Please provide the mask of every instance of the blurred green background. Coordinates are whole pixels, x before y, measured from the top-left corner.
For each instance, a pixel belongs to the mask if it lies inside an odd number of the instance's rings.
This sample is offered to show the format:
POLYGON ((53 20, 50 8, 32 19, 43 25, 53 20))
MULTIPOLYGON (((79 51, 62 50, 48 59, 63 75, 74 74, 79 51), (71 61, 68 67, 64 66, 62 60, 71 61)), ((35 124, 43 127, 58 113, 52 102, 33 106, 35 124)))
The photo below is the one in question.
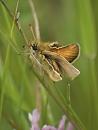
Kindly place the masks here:
MULTIPOLYGON (((10 130, 14 129, 21 130, 29 130, 30 126, 28 119, 28 113, 32 111, 36 106, 41 107, 42 114, 41 119, 41 124, 49 123, 55 125, 58 123, 62 115, 65 113, 69 118, 75 125, 75 126, 81 130, 98 130, 98 83, 97 79, 98 75, 97 73, 98 71, 97 48, 98 22, 98 0, 33 0, 36 10, 38 17, 40 27, 41 37, 42 41, 48 41, 50 42, 57 41, 66 45, 70 43, 80 43, 81 54, 79 59, 74 65, 80 70, 81 74, 73 81, 69 82, 70 88, 71 107, 68 107, 68 96, 67 98, 68 90, 68 82, 66 78, 59 82, 54 84, 47 79, 40 79, 41 75, 37 75, 32 71, 32 66, 25 57, 16 53, 14 47, 15 47, 21 50, 25 42, 23 38, 15 26, 13 30, 13 35, 11 39, 11 30, 13 21, 4 7, 0 2, 0 130, 10 130), (36 79, 39 78, 40 82, 36 79), (39 98, 41 100, 38 102, 39 98)), ((28 26, 30 23, 34 23, 33 21, 32 12, 29 5, 28 0, 20 0, 19 7, 20 16, 19 21, 22 27, 28 38, 31 40, 31 33, 28 26)), ((9 0, 5 1, 11 11, 14 14, 17 0, 13 1, 9 0)))

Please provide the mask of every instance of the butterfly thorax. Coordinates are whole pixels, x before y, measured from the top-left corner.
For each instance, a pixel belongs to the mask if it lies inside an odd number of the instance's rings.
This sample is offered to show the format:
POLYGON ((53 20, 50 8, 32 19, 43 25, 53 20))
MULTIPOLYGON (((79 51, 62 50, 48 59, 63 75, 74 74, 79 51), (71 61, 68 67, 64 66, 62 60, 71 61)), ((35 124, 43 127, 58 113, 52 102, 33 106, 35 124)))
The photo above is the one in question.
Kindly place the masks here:
POLYGON ((49 51, 50 50, 49 43, 38 43, 34 42, 36 43, 33 42, 31 45, 31 47, 32 51, 36 52, 40 52, 40 53, 46 50, 49 51))

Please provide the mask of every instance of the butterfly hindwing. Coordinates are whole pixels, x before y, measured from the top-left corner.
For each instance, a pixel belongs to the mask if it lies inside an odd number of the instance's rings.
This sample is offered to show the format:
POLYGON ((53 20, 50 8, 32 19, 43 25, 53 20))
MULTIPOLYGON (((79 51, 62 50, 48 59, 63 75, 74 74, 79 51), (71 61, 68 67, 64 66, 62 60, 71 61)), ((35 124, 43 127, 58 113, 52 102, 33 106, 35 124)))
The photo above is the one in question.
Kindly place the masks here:
POLYGON ((48 51, 44 51, 44 54, 47 59, 51 59, 55 61, 57 64, 58 65, 60 66, 57 66, 64 70, 67 75, 70 79, 74 79, 76 77, 80 74, 80 71, 77 69, 63 57, 58 55, 57 53, 52 52, 48 51))

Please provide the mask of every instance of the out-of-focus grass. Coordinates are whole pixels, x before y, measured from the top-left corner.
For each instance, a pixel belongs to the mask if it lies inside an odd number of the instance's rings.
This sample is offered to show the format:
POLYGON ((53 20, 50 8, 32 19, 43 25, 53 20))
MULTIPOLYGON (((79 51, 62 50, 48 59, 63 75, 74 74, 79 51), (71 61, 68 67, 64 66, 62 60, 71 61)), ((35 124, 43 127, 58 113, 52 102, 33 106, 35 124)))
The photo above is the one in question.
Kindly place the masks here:
POLYGON ((85 1, 85 0, 81 1, 77 1, 76 4, 76 6, 78 11, 77 13, 80 29, 79 27, 80 33, 80 40, 83 56, 84 57, 86 61, 86 66, 84 61, 84 64, 83 62, 84 60, 81 62, 82 64, 85 68, 85 74, 81 79, 81 80, 83 83, 82 88, 84 89, 84 93, 86 91, 85 90, 89 92, 85 93, 88 99, 87 102, 89 106, 89 108, 87 107, 88 114, 88 118, 87 119, 85 118, 87 120, 88 128, 91 129, 96 129, 98 126, 97 127, 98 116, 98 106, 97 102, 98 96, 98 88, 97 77, 96 73, 97 71, 95 67, 96 67, 95 61, 97 53, 97 49, 96 32, 96 28, 93 11, 92 7, 91 2, 90 0, 85 1), (87 78, 87 82, 86 80, 87 78))
MULTIPOLYGON (((96 26, 95 16, 98 17, 93 9, 97 2, 94 0, 91 4, 91 0, 81 0, 83 1, 78 0, 74 1, 65 0, 59 1, 60 0, 47 1, 49 0, 44 1, 34 0, 34 2, 38 16, 40 24, 40 28, 42 39, 45 41, 59 41, 65 44, 72 42, 79 42, 81 49, 81 55, 79 60, 75 65, 80 69, 81 73, 79 77, 70 83, 71 85, 71 107, 67 112, 68 116, 71 120, 75 120, 78 124, 80 126, 78 118, 74 115, 77 115, 86 128, 87 130, 98 129, 98 113, 97 109, 98 109, 97 101, 98 97, 97 98, 98 93, 97 72, 97 64, 96 66, 97 60, 96 56, 97 54, 97 41, 96 36, 98 32, 95 30, 96 26), (70 110, 73 115, 70 118, 70 110), (76 114, 72 111, 74 110, 76 114)), ((25 43, 19 32, 15 26, 13 33, 13 37, 11 40, 11 35, 12 21, 8 14, 2 5, 0 3, 0 129, 4 130, 7 129, 11 130, 13 128, 26 130, 30 128, 29 127, 27 113, 33 109, 36 105, 36 77, 34 72, 33 74, 32 66, 29 65, 28 61, 24 61, 26 58, 17 54, 12 46, 16 45, 18 49, 21 49, 23 44, 25 43)), ((47 94, 45 90, 41 90, 41 97, 42 95, 41 101, 43 114, 42 123, 48 123, 50 122, 56 124, 66 109, 66 103, 68 106, 67 99, 67 90, 68 82, 65 78, 64 80, 58 83, 54 84, 45 79, 40 79, 40 80, 47 89, 50 95, 47 94), (49 117, 48 113, 52 115, 52 118, 47 118, 49 117), (54 102, 53 97, 57 102, 57 104, 54 102), (48 105, 49 109, 46 109, 48 105)), ((29 39, 31 35, 29 31, 28 24, 32 22, 32 15, 27 1, 21 0, 19 6, 19 10, 21 14, 19 20, 23 27, 29 39)), ((13 13, 15 11, 16 1, 6 1, 13 13)))

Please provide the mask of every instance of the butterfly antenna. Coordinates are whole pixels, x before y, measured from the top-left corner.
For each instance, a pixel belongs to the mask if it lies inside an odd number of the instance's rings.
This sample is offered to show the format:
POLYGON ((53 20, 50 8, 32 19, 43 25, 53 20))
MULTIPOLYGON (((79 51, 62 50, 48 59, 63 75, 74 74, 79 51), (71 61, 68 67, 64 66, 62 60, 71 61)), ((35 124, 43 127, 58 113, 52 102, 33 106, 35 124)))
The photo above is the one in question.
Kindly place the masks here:
POLYGON ((34 30, 31 24, 29 24, 30 30, 33 36, 35 42, 36 41, 37 41, 36 37, 34 33, 34 30))
POLYGON ((33 0, 28 0, 29 2, 29 4, 31 8, 32 14, 34 19, 35 29, 36 37, 37 41, 40 41, 40 34, 39 23, 37 15, 35 9, 33 2, 33 0))

